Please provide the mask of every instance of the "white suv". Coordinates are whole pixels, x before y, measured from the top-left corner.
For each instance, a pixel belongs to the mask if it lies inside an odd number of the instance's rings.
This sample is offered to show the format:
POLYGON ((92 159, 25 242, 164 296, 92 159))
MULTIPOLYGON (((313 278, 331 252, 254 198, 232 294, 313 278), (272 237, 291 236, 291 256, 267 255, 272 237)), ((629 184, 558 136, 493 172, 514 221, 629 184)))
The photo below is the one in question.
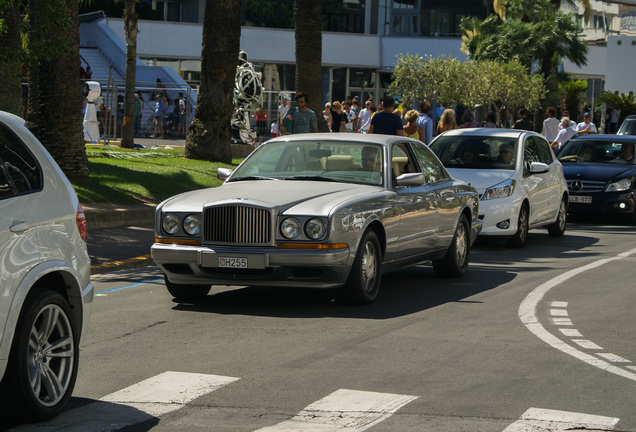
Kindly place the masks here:
POLYGON ((3 415, 10 413, 30 421, 37 421, 51 418, 61 411, 70 397, 76 380, 78 365, 79 344, 82 334, 86 330, 93 296, 93 286, 90 281, 90 263, 86 242, 86 220, 73 188, 51 156, 25 126, 24 121, 19 117, 0 111, 0 404, 3 415))

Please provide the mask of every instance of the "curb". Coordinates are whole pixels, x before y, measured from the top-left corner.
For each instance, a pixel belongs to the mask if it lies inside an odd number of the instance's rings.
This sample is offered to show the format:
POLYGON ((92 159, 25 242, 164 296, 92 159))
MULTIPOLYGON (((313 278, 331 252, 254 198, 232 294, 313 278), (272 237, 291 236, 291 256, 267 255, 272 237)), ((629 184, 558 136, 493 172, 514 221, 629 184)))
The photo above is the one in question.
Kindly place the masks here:
POLYGON ((87 222, 88 230, 97 229, 111 228, 141 224, 153 223, 156 205, 150 204, 127 206, 128 207, 109 204, 102 204, 98 206, 87 204, 82 206, 87 222))
POLYGON ((150 255, 145 255, 137 257, 131 258, 124 260, 107 262, 102 264, 91 266, 91 275, 109 272, 112 271, 127 269, 142 267, 151 265, 155 265, 150 255))

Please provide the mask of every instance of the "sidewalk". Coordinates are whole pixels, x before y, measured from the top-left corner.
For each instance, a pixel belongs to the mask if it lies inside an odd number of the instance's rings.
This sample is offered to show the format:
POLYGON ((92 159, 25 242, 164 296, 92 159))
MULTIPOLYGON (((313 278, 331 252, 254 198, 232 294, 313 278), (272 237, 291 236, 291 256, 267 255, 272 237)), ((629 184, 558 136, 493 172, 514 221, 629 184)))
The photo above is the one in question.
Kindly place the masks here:
POLYGON ((82 205, 87 220, 88 236, 87 245, 92 264, 90 269, 93 274, 122 269, 139 267, 155 264, 150 257, 150 248, 154 241, 154 229, 153 225, 155 205, 151 204, 116 205, 112 204, 91 203, 82 205))

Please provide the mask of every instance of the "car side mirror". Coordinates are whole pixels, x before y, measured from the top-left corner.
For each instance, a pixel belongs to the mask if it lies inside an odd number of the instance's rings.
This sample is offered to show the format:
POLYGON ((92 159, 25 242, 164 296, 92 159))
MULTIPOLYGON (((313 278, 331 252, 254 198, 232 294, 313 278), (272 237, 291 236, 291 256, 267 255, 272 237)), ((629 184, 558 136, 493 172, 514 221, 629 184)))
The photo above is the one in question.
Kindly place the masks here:
POLYGON ((396 178, 396 182, 397 186, 423 186, 426 182, 426 176, 422 173, 405 173, 396 178))
POLYGON ((228 168, 218 168, 217 171, 217 178, 223 181, 227 180, 231 174, 234 171, 228 168))
POLYGON ((531 162, 529 170, 531 174, 536 174, 545 173, 549 171, 549 167, 547 164, 539 162, 531 162))

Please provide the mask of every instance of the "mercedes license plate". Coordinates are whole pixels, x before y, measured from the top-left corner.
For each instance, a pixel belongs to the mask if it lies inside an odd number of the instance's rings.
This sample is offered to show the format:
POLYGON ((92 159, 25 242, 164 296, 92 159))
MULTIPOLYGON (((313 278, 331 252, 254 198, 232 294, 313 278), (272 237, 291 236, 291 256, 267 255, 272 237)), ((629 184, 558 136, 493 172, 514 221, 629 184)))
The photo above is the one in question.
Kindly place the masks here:
POLYGON ((576 196, 570 195, 569 198, 569 202, 574 203, 583 203, 587 204, 592 203, 592 197, 590 196, 576 196))
POLYGON ((218 257, 218 268, 235 268, 248 269, 248 259, 244 257, 218 257))

